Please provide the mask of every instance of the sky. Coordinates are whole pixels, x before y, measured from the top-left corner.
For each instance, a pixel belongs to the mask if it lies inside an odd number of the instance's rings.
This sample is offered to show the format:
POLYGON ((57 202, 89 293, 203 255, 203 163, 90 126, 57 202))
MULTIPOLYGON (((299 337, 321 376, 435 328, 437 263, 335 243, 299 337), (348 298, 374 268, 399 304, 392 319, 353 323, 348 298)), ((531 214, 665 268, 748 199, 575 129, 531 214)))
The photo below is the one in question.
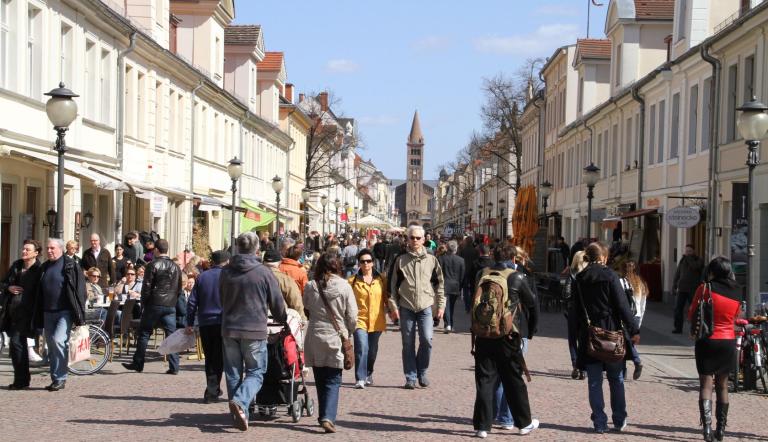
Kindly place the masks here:
MULTIPOLYGON (((370 159, 391 180, 405 177, 406 143, 414 113, 417 109, 425 141, 424 179, 437 179, 440 166, 454 159, 457 152, 466 145, 473 131, 483 129, 479 113, 483 98, 481 88, 484 79, 500 74, 512 74, 530 57, 550 57, 556 48, 586 36, 588 0, 405 0, 235 0, 235 24, 261 24, 267 51, 284 51, 288 81, 296 87, 295 95, 330 90, 339 101, 334 111, 357 120, 364 146, 358 153, 365 159, 370 159)), ((602 38, 608 0, 599 0, 606 6, 591 8, 590 38, 602 38)))

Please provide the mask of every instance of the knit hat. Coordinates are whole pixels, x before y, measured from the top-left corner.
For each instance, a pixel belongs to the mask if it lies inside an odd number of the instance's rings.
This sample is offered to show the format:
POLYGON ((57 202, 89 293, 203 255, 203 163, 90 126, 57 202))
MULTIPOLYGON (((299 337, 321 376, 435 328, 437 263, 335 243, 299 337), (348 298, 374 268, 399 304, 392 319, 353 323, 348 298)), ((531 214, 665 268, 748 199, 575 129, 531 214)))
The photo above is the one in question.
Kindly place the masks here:
POLYGON ((276 249, 272 248, 268 248, 264 255, 263 260, 263 262, 268 263, 282 262, 282 258, 280 254, 276 249))

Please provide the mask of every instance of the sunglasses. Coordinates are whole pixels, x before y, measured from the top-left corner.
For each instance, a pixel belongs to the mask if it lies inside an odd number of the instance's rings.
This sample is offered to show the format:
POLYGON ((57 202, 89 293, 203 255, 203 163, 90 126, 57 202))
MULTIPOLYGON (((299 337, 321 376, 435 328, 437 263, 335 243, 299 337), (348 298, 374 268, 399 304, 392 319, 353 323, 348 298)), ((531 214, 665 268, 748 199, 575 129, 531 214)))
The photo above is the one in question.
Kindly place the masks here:
POLYGON ((411 236, 408 238, 411 240, 421 240, 422 238, 423 237, 411 236))
POLYGON ((374 262, 370 259, 368 259, 366 260, 362 259, 358 261, 363 264, 368 264, 374 262))

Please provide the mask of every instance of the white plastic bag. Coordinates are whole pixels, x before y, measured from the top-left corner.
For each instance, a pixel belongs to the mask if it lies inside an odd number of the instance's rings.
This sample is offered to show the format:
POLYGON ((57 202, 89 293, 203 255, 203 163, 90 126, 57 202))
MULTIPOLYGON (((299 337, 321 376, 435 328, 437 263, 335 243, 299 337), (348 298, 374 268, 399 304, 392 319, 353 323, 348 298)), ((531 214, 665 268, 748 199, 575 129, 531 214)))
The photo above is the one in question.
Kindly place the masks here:
POLYGON ((159 353, 164 355, 178 353, 191 348, 194 348, 196 344, 196 339, 195 334, 186 335, 185 329, 178 329, 173 333, 162 341, 158 349, 159 353))
POLYGON ((69 345, 69 365, 89 359, 91 354, 90 349, 90 339, 89 326, 85 325, 73 328, 70 334, 69 345))

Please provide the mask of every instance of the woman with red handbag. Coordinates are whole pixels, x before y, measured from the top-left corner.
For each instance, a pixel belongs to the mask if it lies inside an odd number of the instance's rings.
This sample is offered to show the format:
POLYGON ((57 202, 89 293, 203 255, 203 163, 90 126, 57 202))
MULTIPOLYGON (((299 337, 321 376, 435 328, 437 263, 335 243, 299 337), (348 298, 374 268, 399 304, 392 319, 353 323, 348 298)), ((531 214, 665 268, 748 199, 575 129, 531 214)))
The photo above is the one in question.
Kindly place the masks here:
POLYGON ((699 407, 704 441, 723 440, 729 406, 728 389, 728 375, 735 367, 736 351, 734 325, 741 308, 741 288, 736 281, 731 268, 731 261, 724 257, 717 257, 712 260, 705 269, 707 283, 700 285, 696 292, 688 314, 693 328, 692 335, 699 337, 695 344, 695 360, 700 379, 699 407), (716 411, 717 423, 714 436, 711 429, 712 415, 712 398, 713 388, 716 392, 717 406, 716 411), (705 311, 703 320, 698 313, 701 309, 705 311))

